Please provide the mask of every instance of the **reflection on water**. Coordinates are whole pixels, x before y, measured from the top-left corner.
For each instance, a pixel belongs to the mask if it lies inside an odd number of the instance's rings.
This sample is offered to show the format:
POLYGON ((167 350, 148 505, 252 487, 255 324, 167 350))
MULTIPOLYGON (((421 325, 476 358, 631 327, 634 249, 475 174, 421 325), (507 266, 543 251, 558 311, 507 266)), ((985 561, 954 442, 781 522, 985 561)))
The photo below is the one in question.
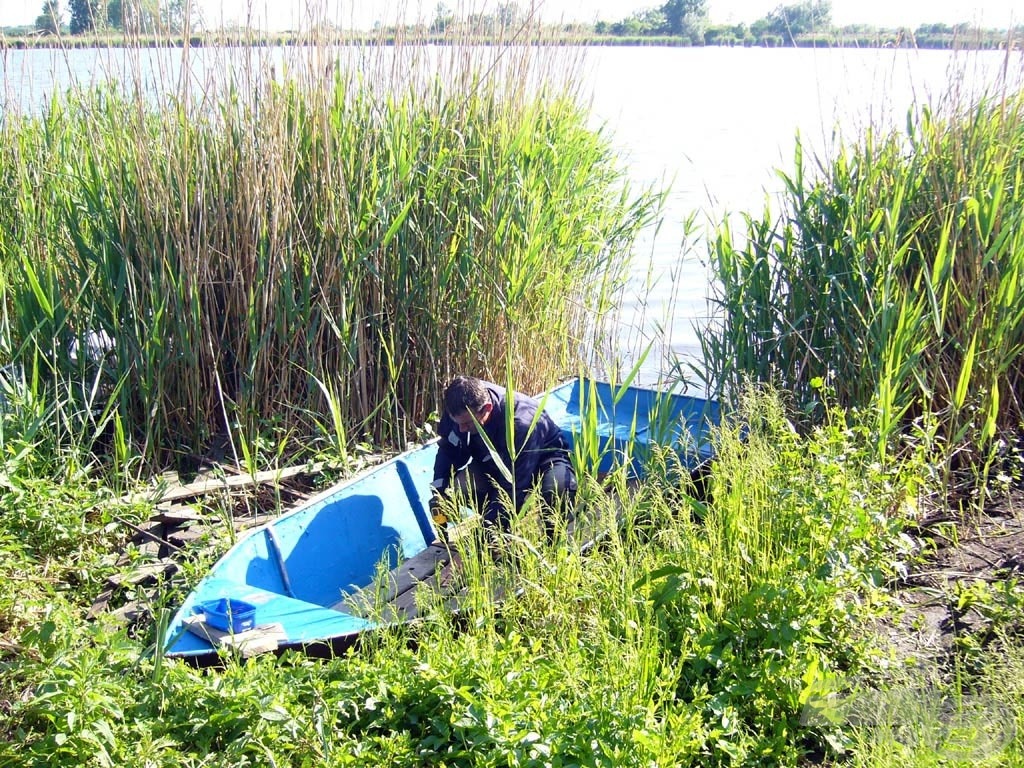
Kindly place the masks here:
MULTIPOLYGON (((746 212, 757 214, 782 185, 773 169, 789 170, 796 135, 815 153, 828 153, 839 141, 854 142, 865 126, 901 127, 913 105, 939 105, 945 100, 1007 85, 1019 89, 1023 83, 1024 53, 827 49, 599 47, 588 49, 584 58, 584 92, 592 95, 593 125, 608 130, 628 166, 631 182, 638 187, 671 185, 663 222, 640 238, 634 253, 635 268, 618 347, 627 367, 644 346, 654 343, 642 375, 649 382, 656 379, 672 356, 692 356, 698 352, 696 328, 708 324, 708 280, 705 235, 723 216, 746 212), (696 230, 688 238, 683 222, 695 214, 696 230)), ((3 109, 37 110, 56 91, 113 78, 128 82, 156 99, 166 87, 177 88, 183 67, 196 82, 263 64, 293 67, 302 49, 240 49, 28 51, 2 51, 3 109)), ((378 53, 362 59, 358 49, 349 49, 357 66, 388 65, 378 53)))

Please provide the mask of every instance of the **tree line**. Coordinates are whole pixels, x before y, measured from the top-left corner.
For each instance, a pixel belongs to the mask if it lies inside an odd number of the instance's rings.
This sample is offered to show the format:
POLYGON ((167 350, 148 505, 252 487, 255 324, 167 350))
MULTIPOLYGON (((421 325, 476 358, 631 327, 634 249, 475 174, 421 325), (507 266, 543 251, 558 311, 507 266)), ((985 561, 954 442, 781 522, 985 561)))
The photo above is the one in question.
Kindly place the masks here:
POLYGON ((1020 26, 1007 30, 982 30, 967 22, 957 24, 933 23, 922 24, 913 30, 907 28, 885 29, 866 24, 837 27, 833 24, 831 0, 805 0, 790 4, 780 4, 767 14, 751 23, 721 24, 708 24, 707 0, 673 0, 660 6, 637 12, 617 22, 595 22, 593 32, 598 36, 629 38, 677 37, 696 45, 753 45, 788 46, 812 44, 833 45, 839 44, 892 45, 910 44, 920 47, 950 47, 956 44, 988 46, 1004 45, 1024 35, 1024 27, 1020 26))
POLYGON ((73 35, 88 34, 99 32, 119 32, 127 34, 179 34, 185 30, 188 12, 188 0, 67 0, 67 25, 60 0, 44 0, 41 12, 35 22, 34 29, 41 34, 57 34, 67 32, 73 35))
MULTIPOLYGON (((866 24, 837 28, 833 26, 831 0, 810 0, 780 5, 752 23, 710 25, 708 17, 708 0, 668 0, 661 5, 633 13, 622 20, 561 25, 554 31, 575 40, 586 39, 636 41, 668 39, 678 44, 707 45, 896 45, 911 44, 920 47, 952 47, 955 43, 991 47, 1008 44, 1024 35, 1024 26, 1009 30, 980 30, 970 24, 922 24, 916 29, 883 30, 866 24)), ((127 34, 181 34, 187 29, 201 29, 202 20, 187 0, 67 0, 67 25, 61 0, 45 0, 34 27, 39 34, 69 33, 73 35, 109 32, 127 34)), ((524 27, 540 27, 538 20, 514 2, 496 3, 490 12, 475 12, 461 17, 447 2, 437 4, 432 20, 415 28, 434 37, 462 33, 484 37, 502 35, 524 27)), ((377 32, 399 31, 378 23, 377 32)))

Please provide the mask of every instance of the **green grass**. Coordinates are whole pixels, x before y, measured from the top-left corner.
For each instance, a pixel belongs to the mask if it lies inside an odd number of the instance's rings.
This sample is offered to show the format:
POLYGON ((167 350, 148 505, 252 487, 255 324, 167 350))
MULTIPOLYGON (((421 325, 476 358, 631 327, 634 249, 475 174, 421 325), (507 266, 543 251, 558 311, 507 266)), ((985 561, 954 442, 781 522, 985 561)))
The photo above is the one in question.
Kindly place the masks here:
MULTIPOLYGON (((1020 96, 995 97, 967 109, 913 118, 906 136, 872 136, 809 173, 799 147, 783 218, 748 216, 743 245, 723 226, 713 250, 727 320, 721 337, 705 339, 710 378, 737 406, 716 438, 717 460, 699 497, 672 454, 654 451, 643 483, 581 475, 581 497, 600 518, 622 524, 585 557, 558 537, 543 545, 532 519, 519 520, 505 559, 467 554, 468 607, 464 625, 437 610, 422 624, 375 635, 356 654, 321 662, 296 654, 227 662, 224 670, 205 674, 153 653, 162 623, 210 563, 190 560, 147 601, 154 622, 130 629, 83 617, 107 579, 134 566, 116 564, 132 528, 153 510, 117 500, 135 475, 201 449, 222 432, 245 469, 280 464, 298 445, 344 458, 364 439, 399 442, 424 420, 448 375, 466 369, 534 391, 560 373, 579 371, 578 347, 600 351, 637 228, 656 213, 658 197, 630 192, 603 136, 593 133, 558 62, 517 46, 489 48, 489 66, 462 66, 455 47, 435 79, 412 46, 397 53, 405 68, 369 51, 360 71, 287 63, 289 78, 274 78, 254 60, 232 80, 181 91, 157 108, 139 96, 99 91, 58 96, 40 116, 5 115, 0 134, 0 362, 23 364, 25 379, 0 415, 0 766, 237 765, 651 766, 802 765, 817 761, 873 766, 951 764, 950 741, 980 724, 949 718, 984 700, 990 721, 1014 723, 999 747, 964 759, 989 765, 1022 764, 1020 585, 956 592, 985 616, 985 639, 960 635, 946 667, 914 671, 890 655, 873 628, 894 611, 887 588, 904 570, 912 543, 901 531, 923 497, 931 500, 960 461, 985 478, 996 466, 1003 437, 1020 424, 1020 96), (910 730, 892 720, 817 716, 832 701, 885 701, 910 730), (66 349, 94 328, 116 338, 115 357, 73 361, 66 349), (909 710, 900 691, 921 687, 921 673, 930 694, 909 710), (496 606, 491 590, 511 582, 522 592, 496 606), (785 397, 748 382, 781 382, 785 397)), ((596 434, 579 441, 579 462, 595 460, 596 434)))
MULTIPOLYGON (((810 693, 836 689, 872 662, 870 637, 860 625, 885 606, 883 585, 904 555, 899 534, 906 505, 893 501, 913 497, 918 468, 910 464, 878 465, 871 434, 851 427, 836 413, 829 424, 803 438, 791 430, 776 395, 749 395, 741 413, 753 431, 727 427, 716 441, 721 459, 710 477, 711 498, 702 501, 682 482, 673 454, 655 454, 648 479, 630 491, 617 474, 610 481, 622 498, 622 524, 594 551, 583 555, 563 542, 512 549, 500 564, 468 553, 469 611, 460 628, 443 611, 417 626, 378 635, 356 654, 325 662, 295 654, 236 662, 211 675, 147 653, 155 641, 157 626, 134 637, 103 619, 88 623, 81 618, 105 570, 92 570, 92 581, 70 590, 58 528, 39 529, 36 541, 16 543, 26 526, 12 509, 47 509, 65 524, 74 520, 78 562, 101 563, 128 531, 107 524, 111 508, 100 490, 84 488, 73 497, 51 483, 29 483, 1 514, 0 625, 4 641, 1 700, 6 701, 0 764, 19 765, 796 765, 807 756, 826 753, 845 734, 850 744, 856 736, 840 725, 831 731, 802 719, 810 693), (498 607, 490 600, 490 585, 512 579, 522 593, 498 607), (81 509, 107 509, 107 518, 81 509)), ((582 496, 614 520, 613 497, 583 474, 582 496)), ((168 585, 152 608, 156 614, 179 601, 184 580, 168 585)), ((538 540, 525 518, 516 532, 538 540)))

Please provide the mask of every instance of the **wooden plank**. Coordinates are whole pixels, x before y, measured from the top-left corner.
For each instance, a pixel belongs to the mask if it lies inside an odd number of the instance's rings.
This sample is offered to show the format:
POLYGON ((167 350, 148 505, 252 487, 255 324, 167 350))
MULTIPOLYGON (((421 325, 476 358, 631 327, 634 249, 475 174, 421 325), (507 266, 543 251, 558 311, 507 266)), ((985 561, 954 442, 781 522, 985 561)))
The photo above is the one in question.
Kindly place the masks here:
POLYGON ((419 612, 416 599, 416 590, 409 590, 396 597, 394 601, 389 604, 389 608, 392 613, 401 620, 410 621, 418 617, 419 612))
POLYGON ((141 566, 126 574, 116 574, 110 577, 108 581, 115 586, 132 585, 142 585, 155 582, 158 577, 176 572, 178 568, 178 564, 170 559, 141 566))
MULTIPOLYGON (((0 658, 23 659, 28 655, 25 648, 21 645, 5 639, 0 639, 0 658)), ((23 695, 28 698, 31 689, 27 689, 23 695)))
POLYGON ((106 611, 110 600, 113 597, 114 588, 107 587, 96 599, 85 616, 89 620, 93 620, 106 611))
POLYGON ((271 522, 280 516, 276 514, 257 514, 257 515, 245 517, 238 517, 234 518, 233 523, 236 532, 241 532, 271 522))
POLYGON ((391 572, 389 583, 391 587, 388 602, 394 602, 397 597, 410 591, 420 584, 433 579, 438 572, 452 560, 452 554, 449 548, 442 544, 434 544, 429 546, 422 552, 404 562, 391 572))
MULTIPOLYGON (((451 567, 451 555, 444 559, 438 558, 434 564, 434 569, 430 574, 410 583, 402 580, 402 588, 393 590, 389 596, 387 617, 399 620, 413 620, 419 617, 419 605, 417 601, 417 587, 429 581, 428 587, 438 591, 445 597, 444 608, 453 613, 459 613, 465 591, 451 573, 444 573, 444 569, 451 567)), ((608 529, 590 515, 578 510, 566 524, 566 536, 584 555, 610 533, 608 529)), ((521 594, 523 588, 510 583, 497 583, 492 585, 491 599, 496 603, 500 603, 510 594, 521 594)), ((447 554, 448 548, 441 546, 442 550, 447 554)))
MULTIPOLYGON (((457 553, 452 561, 439 568, 434 578, 429 583, 423 583, 397 596, 389 606, 391 615, 401 620, 411 621, 420 617, 421 600, 419 596, 420 589, 430 589, 436 595, 435 599, 425 603, 433 610, 440 609, 454 615, 460 614, 467 591, 462 579, 456 577, 461 564, 457 553), (435 600, 440 597, 440 604, 435 600)), ((492 586, 492 599, 496 602, 500 602, 504 593, 500 586, 492 586)))
POLYGON ((389 573, 382 587, 385 591, 379 596, 374 585, 353 593, 331 608, 356 615, 363 615, 373 609, 374 605, 383 604, 395 605, 400 601, 404 606, 409 600, 399 600, 402 596, 414 593, 417 586, 433 579, 436 573, 449 563, 452 555, 448 547, 442 544, 433 544, 415 556, 404 561, 389 573))
POLYGON ((145 559, 152 559, 166 556, 166 552, 162 552, 167 548, 167 542, 151 541, 144 541, 135 546, 136 551, 145 559))
MULTIPOLYGON (((139 526, 115 515, 115 520, 137 532, 130 541, 141 548, 147 541, 159 545, 158 556, 162 557, 168 554, 164 549, 177 550, 177 547, 164 538, 167 528, 163 522, 153 519, 139 526)), ((126 556, 127 552, 122 556, 122 560, 126 556)))
POLYGON ((196 615, 185 619, 184 624, 188 631, 218 647, 227 647, 237 651, 244 658, 276 650, 287 638, 282 625, 278 623, 261 625, 246 631, 232 634, 219 629, 206 622, 202 615, 196 615))
POLYGON ((192 506, 186 505, 169 505, 158 507, 156 514, 150 519, 152 520, 172 526, 190 522, 203 521, 207 520, 209 516, 192 506))
POLYGON ((329 465, 325 462, 317 462, 310 465, 303 465, 281 469, 234 475, 221 478, 209 478, 182 485, 161 485, 155 488, 122 497, 121 502, 128 503, 165 502, 197 497, 219 491, 236 490, 268 483, 278 483, 283 480, 305 474, 317 474, 329 465))
POLYGON ((168 542, 173 546, 179 549, 183 548, 199 539, 210 534, 211 530, 204 526, 193 526, 188 528, 175 531, 168 535, 168 542))
POLYGON ((155 540, 159 542, 164 540, 166 532, 164 524, 155 520, 148 520, 137 525, 130 522, 119 517, 115 517, 115 520, 130 528, 135 532, 130 541, 135 545, 147 540, 155 540))
POLYGON ((148 614, 148 610, 143 603, 136 601, 132 601, 111 613, 112 616, 122 624, 128 625, 133 623, 142 618, 148 614))

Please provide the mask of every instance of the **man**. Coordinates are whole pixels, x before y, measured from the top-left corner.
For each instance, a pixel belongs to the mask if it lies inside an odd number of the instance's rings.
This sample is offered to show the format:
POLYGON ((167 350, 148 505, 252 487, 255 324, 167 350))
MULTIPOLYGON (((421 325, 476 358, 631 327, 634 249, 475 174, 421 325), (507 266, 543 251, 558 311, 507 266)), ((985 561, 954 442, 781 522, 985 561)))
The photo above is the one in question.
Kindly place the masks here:
MULTIPOLYGON (((442 537, 447 518, 444 505, 439 503, 442 496, 462 492, 477 504, 486 524, 508 530, 511 509, 519 510, 530 492, 537 486, 549 511, 561 499, 571 503, 577 486, 566 441, 559 428, 537 400, 517 392, 510 393, 497 384, 459 375, 448 385, 444 394, 444 412, 439 425, 440 443, 434 469, 432 515, 442 537), (507 434, 510 423, 513 435, 507 434)), ((551 535, 549 516, 545 514, 545 523, 551 535)))

